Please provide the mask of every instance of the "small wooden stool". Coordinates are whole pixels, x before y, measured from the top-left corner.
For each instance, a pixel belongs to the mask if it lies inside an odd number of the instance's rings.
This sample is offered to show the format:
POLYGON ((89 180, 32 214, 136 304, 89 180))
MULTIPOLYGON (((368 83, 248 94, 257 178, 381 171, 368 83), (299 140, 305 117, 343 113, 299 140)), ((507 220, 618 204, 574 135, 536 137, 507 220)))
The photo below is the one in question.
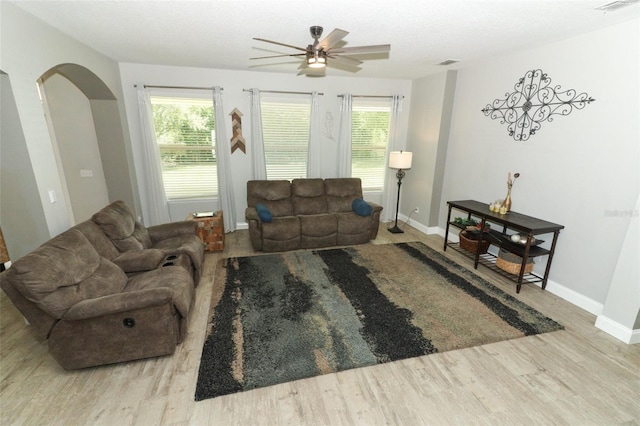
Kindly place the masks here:
POLYGON ((221 210, 216 212, 200 213, 193 213, 188 216, 186 220, 195 220, 197 223, 197 235, 202 240, 205 245, 205 251, 215 252, 224 251, 224 241, 225 237, 223 217, 223 213, 221 210))

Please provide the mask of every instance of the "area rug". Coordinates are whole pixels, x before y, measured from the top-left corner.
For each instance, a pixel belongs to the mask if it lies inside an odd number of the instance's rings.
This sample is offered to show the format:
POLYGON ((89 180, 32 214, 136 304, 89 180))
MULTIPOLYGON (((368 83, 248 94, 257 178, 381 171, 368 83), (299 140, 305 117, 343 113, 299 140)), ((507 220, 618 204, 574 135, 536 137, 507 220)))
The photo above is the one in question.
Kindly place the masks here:
POLYGON ((217 265, 208 330, 202 352, 195 397, 197 401, 223 395, 344 370, 559 330, 562 326, 418 241, 408 243, 375 245, 369 244, 346 248, 302 251, 221 259, 217 265))

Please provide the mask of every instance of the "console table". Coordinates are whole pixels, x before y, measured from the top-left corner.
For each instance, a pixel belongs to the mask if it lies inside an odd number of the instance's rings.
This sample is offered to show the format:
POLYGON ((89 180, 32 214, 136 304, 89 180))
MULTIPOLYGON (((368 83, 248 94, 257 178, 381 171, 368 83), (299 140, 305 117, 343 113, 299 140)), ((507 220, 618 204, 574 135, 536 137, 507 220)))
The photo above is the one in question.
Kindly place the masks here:
POLYGON ((530 283, 541 282, 542 289, 545 289, 557 241, 560 231, 564 226, 521 214, 513 211, 505 214, 490 211, 488 204, 472 200, 464 200, 460 201, 448 201, 448 212, 444 243, 444 251, 449 246, 474 259, 474 268, 477 269, 479 263, 484 265, 517 283, 516 293, 519 293, 523 283, 530 283), (478 242, 488 238, 490 242, 522 257, 522 262, 519 275, 513 275, 501 270, 495 266, 496 256, 490 253, 480 254, 480 243, 474 254, 460 247, 458 243, 448 243, 448 237, 450 224, 463 230, 465 228, 451 221, 451 214, 453 209, 465 212, 468 219, 478 218, 480 223, 478 242), (532 272, 525 274, 525 266, 529 257, 548 255, 544 277, 532 272), (535 235, 548 234, 552 233, 553 237, 550 248, 546 249, 532 244, 535 235), (525 244, 511 242, 507 229, 516 230, 520 234, 526 234, 527 239, 525 244), (501 232, 492 229, 484 230, 487 222, 503 225, 501 232))

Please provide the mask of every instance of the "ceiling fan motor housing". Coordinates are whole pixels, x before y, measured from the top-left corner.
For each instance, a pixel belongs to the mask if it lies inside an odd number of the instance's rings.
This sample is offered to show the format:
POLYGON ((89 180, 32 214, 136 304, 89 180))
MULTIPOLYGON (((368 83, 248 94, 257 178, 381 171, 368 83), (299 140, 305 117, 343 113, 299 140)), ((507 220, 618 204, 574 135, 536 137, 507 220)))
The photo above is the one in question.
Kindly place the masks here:
POLYGON ((316 40, 319 39, 323 32, 323 27, 321 26, 311 26, 310 29, 311 36, 316 40))

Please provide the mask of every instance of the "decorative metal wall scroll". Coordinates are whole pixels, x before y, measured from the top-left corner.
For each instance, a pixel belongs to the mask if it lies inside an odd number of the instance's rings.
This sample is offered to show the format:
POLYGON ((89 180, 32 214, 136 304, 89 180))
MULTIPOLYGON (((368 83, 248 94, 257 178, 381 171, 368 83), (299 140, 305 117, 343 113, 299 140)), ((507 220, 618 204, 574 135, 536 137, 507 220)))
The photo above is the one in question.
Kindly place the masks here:
POLYGON ((575 90, 560 91, 560 85, 551 88, 551 79, 541 69, 528 71, 518 82, 514 87, 515 92, 506 94, 506 99, 497 99, 491 104, 482 109, 483 113, 493 119, 500 119, 501 124, 508 123, 508 133, 517 141, 526 141, 541 128, 541 123, 545 121, 552 122, 555 115, 565 116, 571 113, 574 108, 581 109, 595 100, 585 93, 576 94, 575 90))
POLYGON ((334 137, 332 136, 333 126, 333 116, 331 112, 327 111, 325 114, 324 122, 322 127, 322 131, 325 137, 326 137, 331 140, 334 140, 334 137))
POLYGON ((235 152, 238 148, 244 153, 246 153, 245 140, 242 134, 241 119, 243 114, 235 107, 230 114, 232 118, 232 127, 233 135, 230 141, 231 143, 231 153, 235 152))

